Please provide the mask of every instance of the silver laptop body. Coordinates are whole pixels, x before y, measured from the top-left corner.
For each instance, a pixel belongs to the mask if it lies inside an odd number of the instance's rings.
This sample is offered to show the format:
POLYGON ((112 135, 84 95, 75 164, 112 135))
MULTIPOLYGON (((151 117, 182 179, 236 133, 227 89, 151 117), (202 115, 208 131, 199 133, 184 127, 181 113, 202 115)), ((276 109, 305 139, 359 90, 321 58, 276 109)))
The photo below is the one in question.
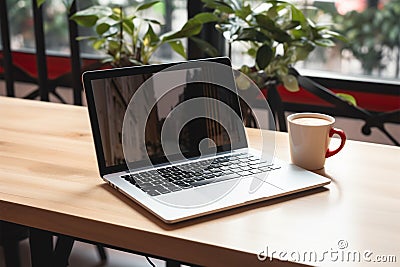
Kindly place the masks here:
MULTIPOLYGON (((225 92, 220 88, 197 83, 187 84, 164 95, 152 106, 147 104, 156 93, 152 92, 140 101, 135 100, 135 92, 149 77, 182 63, 165 64, 85 72, 83 78, 99 168, 102 179, 115 189, 130 198, 166 223, 173 223, 245 205, 323 186, 330 183, 329 179, 274 158, 270 155, 270 160, 265 160, 264 152, 248 148, 244 127, 241 122, 228 123, 241 114, 237 95, 225 92), (190 120, 175 129, 175 124, 192 110, 202 109, 202 104, 197 109, 194 103, 180 110, 178 105, 205 98, 214 98, 204 110, 208 115, 190 120), (168 144, 174 137, 164 138, 163 128, 174 110, 179 110, 169 124, 171 135, 178 135, 177 142, 182 155, 177 156, 173 153, 166 153, 161 140, 168 144), (221 102, 223 106, 229 106, 236 115, 231 116, 214 105, 215 100, 221 102), (143 120, 140 115, 148 108, 148 114, 143 120), (223 128, 217 124, 219 120, 225 120, 223 128), (136 144, 143 141, 144 149, 136 144), (143 125, 144 132, 137 130, 143 125), (134 125, 129 128, 128 121, 134 125)), ((230 66, 229 58, 212 58, 204 61, 230 66)), ((186 75, 193 75, 193 70, 188 70, 183 63, 179 73, 186 75)), ((227 73, 225 78, 231 86, 236 87, 232 74, 227 73)), ((176 79, 177 72, 167 72, 162 75, 176 79)), ((203 73, 211 71, 198 68, 195 72, 203 73)))

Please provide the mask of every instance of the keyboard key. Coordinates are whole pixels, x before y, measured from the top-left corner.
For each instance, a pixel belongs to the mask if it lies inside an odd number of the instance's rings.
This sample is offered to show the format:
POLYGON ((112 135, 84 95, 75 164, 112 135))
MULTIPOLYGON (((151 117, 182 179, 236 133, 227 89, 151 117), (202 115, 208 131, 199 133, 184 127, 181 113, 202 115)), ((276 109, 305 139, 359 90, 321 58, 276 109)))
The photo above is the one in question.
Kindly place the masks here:
POLYGON ((159 180, 151 182, 151 184, 155 185, 159 185, 165 182, 161 180, 159 180))
POLYGON ((149 195, 152 196, 156 196, 162 194, 156 191, 157 190, 149 189, 149 190, 145 191, 147 190, 142 190, 145 192, 149 195))
POLYGON ((174 184, 180 187, 184 188, 188 188, 192 187, 191 184, 185 183, 187 182, 180 181, 176 181, 172 183, 174 183, 174 184))
POLYGON ((240 178, 241 177, 237 174, 232 174, 234 175, 227 175, 212 179, 208 179, 200 181, 197 181, 191 184, 194 186, 198 186, 207 184, 211 183, 224 181, 229 180, 240 178))
POLYGON ((272 163, 262 162, 261 162, 257 165, 255 166, 260 168, 261 167, 269 167, 273 165, 272 163))
POLYGON ((239 173, 238 174, 242 176, 247 176, 253 174, 251 172, 247 171, 242 171, 239 173))
POLYGON ((261 173, 262 171, 258 169, 250 169, 249 172, 251 172, 253 174, 261 173))
POLYGON ((168 183, 170 184, 164 184, 163 186, 172 192, 174 192, 182 190, 180 187, 172 183, 168 183))
POLYGON ((239 168, 242 170, 243 170, 247 171, 253 169, 249 166, 244 166, 239 168))
POLYGON ((210 179, 215 177, 216 176, 212 174, 209 174, 202 176, 206 179, 210 179))
POLYGON ((154 186, 152 189, 157 191, 158 192, 162 194, 165 194, 170 192, 172 191, 168 189, 163 186, 159 185, 158 186, 154 186))
POLYGON ((264 172, 267 172, 273 170, 269 167, 261 167, 258 169, 264 172))
POLYGON ((140 182, 137 183, 139 187, 143 189, 148 188, 152 188, 155 186, 153 184, 149 183, 138 183, 140 182))

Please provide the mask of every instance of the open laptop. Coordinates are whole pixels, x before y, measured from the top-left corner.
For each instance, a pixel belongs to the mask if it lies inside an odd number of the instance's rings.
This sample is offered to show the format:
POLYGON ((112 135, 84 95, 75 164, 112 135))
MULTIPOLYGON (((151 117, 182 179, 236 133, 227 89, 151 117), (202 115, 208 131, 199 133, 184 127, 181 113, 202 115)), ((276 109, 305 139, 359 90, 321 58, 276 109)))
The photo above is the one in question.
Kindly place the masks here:
POLYGON ((270 157, 262 157, 262 152, 248 148, 245 131, 241 118, 239 98, 236 91, 230 60, 225 57, 192 61, 188 61, 192 64, 177 63, 120 68, 85 72, 83 78, 100 174, 103 180, 114 188, 139 204, 166 223, 173 223, 228 209, 327 185, 331 180, 274 158, 271 151, 270 157), (223 85, 205 82, 204 77, 212 77, 224 80, 223 85), (221 64, 227 68, 216 71, 213 67, 221 64))

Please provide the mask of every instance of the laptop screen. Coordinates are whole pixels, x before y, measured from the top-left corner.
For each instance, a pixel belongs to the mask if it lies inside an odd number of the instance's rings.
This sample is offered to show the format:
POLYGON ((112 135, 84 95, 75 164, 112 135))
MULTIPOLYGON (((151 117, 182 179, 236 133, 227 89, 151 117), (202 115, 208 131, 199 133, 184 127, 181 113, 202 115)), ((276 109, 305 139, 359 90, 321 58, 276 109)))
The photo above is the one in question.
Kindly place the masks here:
MULTIPOLYGON (((150 159, 151 164, 161 164, 175 159, 179 159, 178 154, 187 158, 192 158, 242 148, 247 146, 243 124, 236 119, 241 117, 238 97, 234 90, 230 90, 219 85, 203 82, 192 82, 194 75, 199 75, 207 79, 206 75, 217 75, 201 68, 187 68, 171 70, 164 70, 172 64, 160 65, 118 69, 87 73, 84 78, 96 147, 99 164, 102 174, 126 169, 126 161, 129 157, 129 168, 135 168, 146 167, 150 162, 145 159, 150 159), (123 146, 123 139, 127 136, 132 139, 129 148, 123 146), (169 149, 165 147, 175 142, 179 151, 169 149), (140 98, 134 97, 138 90, 144 90, 145 94, 140 98), (129 127, 123 130, 123 125, 128 120, 126 116, 129 116, 129 127), (169 89, 171 83, 179 85, 169 89), (156 74, 158 79, 153 79, 156 74), (147 85, 142 89, 143 84, 147 85)), ((224 75, 231 80, 231 86, 235 86, 232 72, 217 74, 224 75)), ((226 65, 228 59, 222 59, 226 65)))

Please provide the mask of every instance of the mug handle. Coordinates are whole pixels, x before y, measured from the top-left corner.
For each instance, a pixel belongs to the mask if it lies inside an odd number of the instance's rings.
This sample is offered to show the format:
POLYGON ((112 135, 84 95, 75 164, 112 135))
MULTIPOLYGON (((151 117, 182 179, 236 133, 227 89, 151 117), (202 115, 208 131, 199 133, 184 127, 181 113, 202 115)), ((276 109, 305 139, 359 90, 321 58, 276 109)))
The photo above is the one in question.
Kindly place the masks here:
POLYGON ((329 137, 331 137, 335 134, 337 134, 339 135, 341 139, 341 143, 339 147, 337 149, 333 150, 328 149, 325 156, 327 158, 332 156, 338 153, 344 146, 346 140, 346 136, 343 130, 335 128, 331 128, 329 133, 329 137))

